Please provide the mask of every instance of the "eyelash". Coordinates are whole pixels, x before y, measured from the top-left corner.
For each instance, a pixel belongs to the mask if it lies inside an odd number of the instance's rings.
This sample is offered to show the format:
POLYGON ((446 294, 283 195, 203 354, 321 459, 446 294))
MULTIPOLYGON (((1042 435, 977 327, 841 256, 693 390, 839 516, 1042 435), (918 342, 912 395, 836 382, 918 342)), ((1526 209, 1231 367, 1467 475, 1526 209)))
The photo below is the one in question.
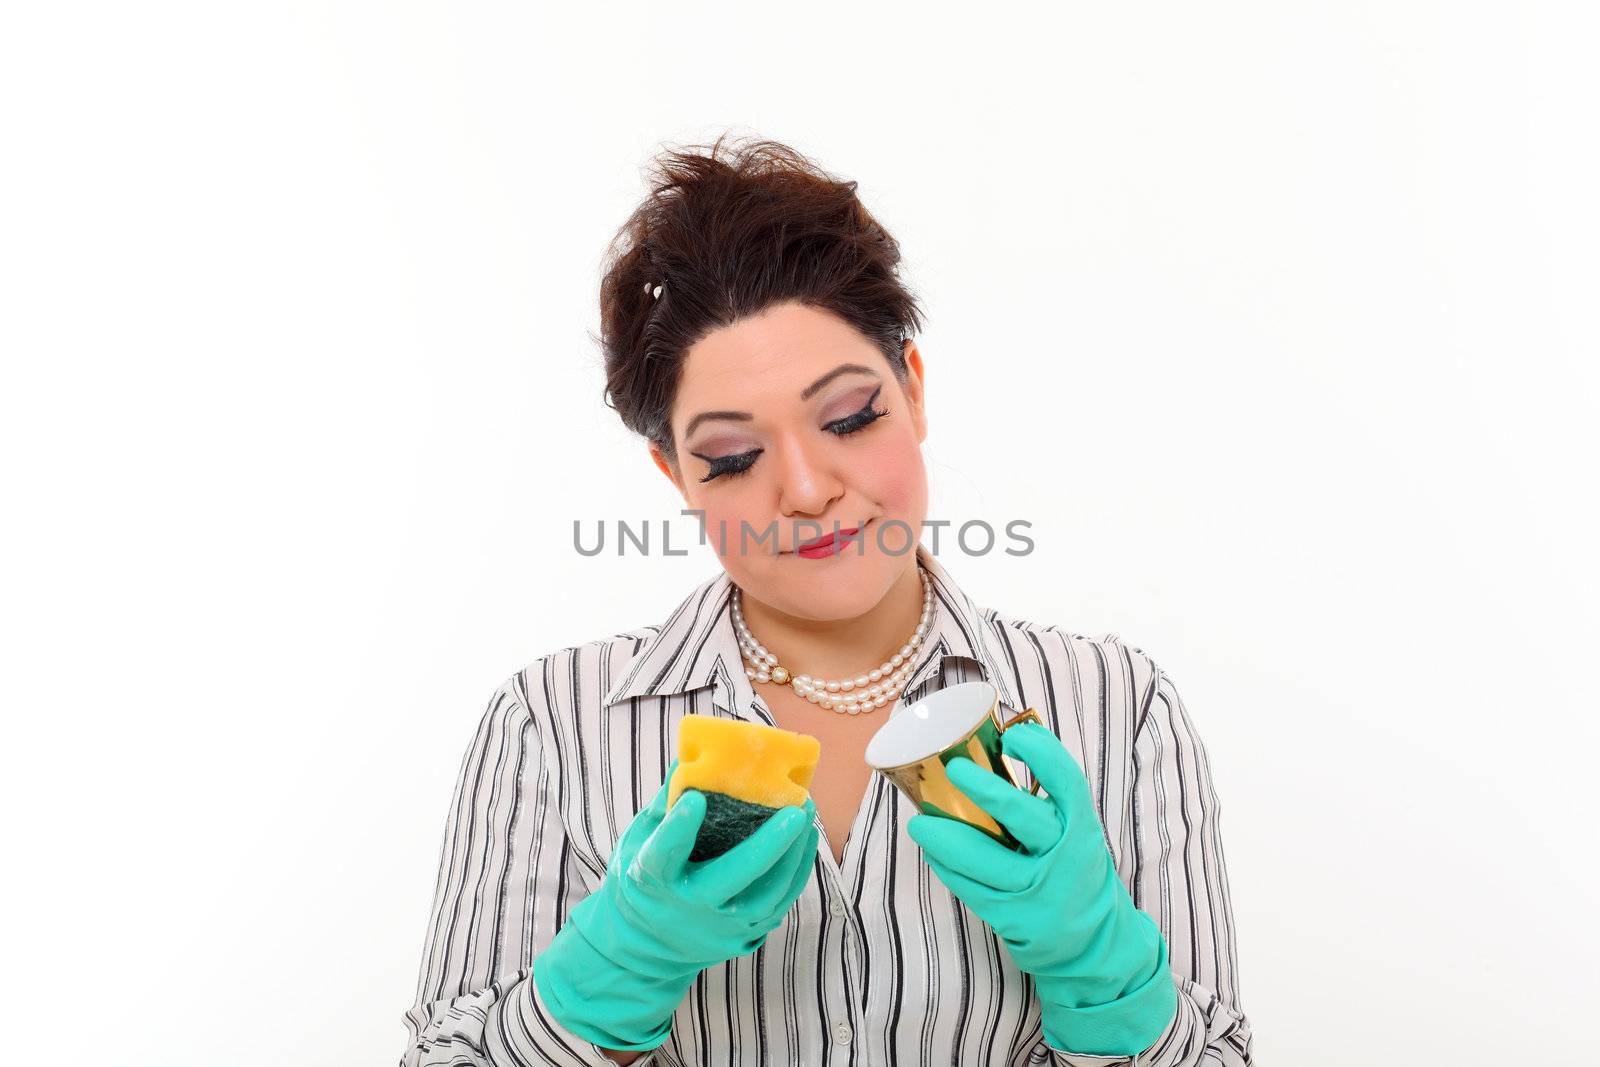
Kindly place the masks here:
MULTIPOLYGON (((890 414, 889 409, 873 410, 873 403, 881 392, 881 385, 869 398, 865 406, 857 412, 834 421, 825 428, 841 438, 858 432, 890 414)), ((711 460, 711 470, 700 482, 708 482, 719 477, 731 478, 747 472, 764 449, 755 449, 748 452, 729 457, 717 457, 711 460)))

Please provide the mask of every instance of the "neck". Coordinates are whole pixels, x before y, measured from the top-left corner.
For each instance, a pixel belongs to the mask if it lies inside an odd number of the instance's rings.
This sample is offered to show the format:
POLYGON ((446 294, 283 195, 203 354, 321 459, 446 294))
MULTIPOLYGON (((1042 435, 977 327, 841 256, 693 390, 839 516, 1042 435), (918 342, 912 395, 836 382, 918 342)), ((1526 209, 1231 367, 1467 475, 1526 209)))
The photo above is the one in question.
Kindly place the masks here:
POLYGON ((878 603, 861 616, 840 620, 811 620, 788 615, 750 597, 741 590, 741 610, 751 631, 791 672, 825 678, 857 677, 881 665, 904 647, 919 624, 923 605, 923 585, 919 568, 913 559, 878 603))

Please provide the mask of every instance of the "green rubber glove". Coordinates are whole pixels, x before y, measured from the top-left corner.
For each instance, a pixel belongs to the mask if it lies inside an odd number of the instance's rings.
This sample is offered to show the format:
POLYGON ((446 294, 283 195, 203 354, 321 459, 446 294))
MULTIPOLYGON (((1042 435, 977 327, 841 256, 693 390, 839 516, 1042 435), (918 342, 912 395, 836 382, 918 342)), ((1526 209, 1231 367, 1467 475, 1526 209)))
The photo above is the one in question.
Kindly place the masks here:
POLYGON ((818 842, 813 801, 782 807, 747 838, 723 854, 705 862, 687 861, 705 812, 705 796, 696 789, 685 789, 668 812, 667 789, 678 763, 675 759, 655 799, 626 826, 610 859, 601 885, 575 905, 549 946, 534 959, 532 978, 551 1013, 567 1029, 604 1048, 642 1051, 660 1046, 669 1034, 671 1018, 702 969, 755 951, 782 921, 810 878, 818 842))
POLYGON ((1006 729, 1000 737, 1005 755, 1025 761, 1048 796, 1031 795, 963 756, 946 763, 950 781, 1015 835, 1025 851, 1013 851, 972 826, 944 816, 917 814, 908 819, 907 833, 922 847, 926 861, 950 891, 998 934, 1019 967, 1037 980, 1045 1040, 1062 1052, 1130 1057, 1149 1048, 1168 1026, 1177 1008, 1177 993, 1169 969, 1166 943, 1153 919, 1136 908, 1116 872, 1086 779, 1075 758, 1047 727, 1024 721, 1006 729))

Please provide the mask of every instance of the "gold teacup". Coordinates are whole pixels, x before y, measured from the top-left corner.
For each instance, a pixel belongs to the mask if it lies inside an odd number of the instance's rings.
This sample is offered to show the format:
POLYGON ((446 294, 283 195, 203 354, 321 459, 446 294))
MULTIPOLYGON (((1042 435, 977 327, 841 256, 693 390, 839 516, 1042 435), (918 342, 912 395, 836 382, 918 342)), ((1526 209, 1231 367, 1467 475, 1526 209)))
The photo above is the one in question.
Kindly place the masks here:
MULTIPOLYGON (((952 760, 965 758, 1020 788, 1005 761, 1000 739, 1005 729, 1025 720, 1044 724, 1032 707, 1003 720, 1000 715, 997 689, 987 681, 972 681, 945 687, 913 703, 897 705, 891 716, 869 741, 864 755, 867 763, 887 776, 922 813, 956 819, 981 830, 1010 849, 1021 850, 1021 844, 992 816, 954 786, 945 769, 952 760)), ((1028 791, 1037 795, 1039 784, 1035 777, 1028 791)))

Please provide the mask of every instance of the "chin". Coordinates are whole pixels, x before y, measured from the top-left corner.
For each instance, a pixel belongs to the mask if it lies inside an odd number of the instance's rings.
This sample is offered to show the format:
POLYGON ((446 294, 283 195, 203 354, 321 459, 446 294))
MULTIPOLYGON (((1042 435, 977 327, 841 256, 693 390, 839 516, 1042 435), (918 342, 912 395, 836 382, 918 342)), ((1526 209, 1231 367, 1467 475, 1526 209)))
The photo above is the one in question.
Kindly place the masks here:
MULTIPOLYGON (((789 613, 798 617, 820 620, 832 620, 854 618, 864 614, 877 605, 892 584, 899 568, 893 557, 868 557, 854 561, 856 565, 848 571, 840 569, 826 575, 796 579, 793 570, 775 583, 793 606, 789 613)), ((801 559, 802 564, 820 562, 801 559)))

